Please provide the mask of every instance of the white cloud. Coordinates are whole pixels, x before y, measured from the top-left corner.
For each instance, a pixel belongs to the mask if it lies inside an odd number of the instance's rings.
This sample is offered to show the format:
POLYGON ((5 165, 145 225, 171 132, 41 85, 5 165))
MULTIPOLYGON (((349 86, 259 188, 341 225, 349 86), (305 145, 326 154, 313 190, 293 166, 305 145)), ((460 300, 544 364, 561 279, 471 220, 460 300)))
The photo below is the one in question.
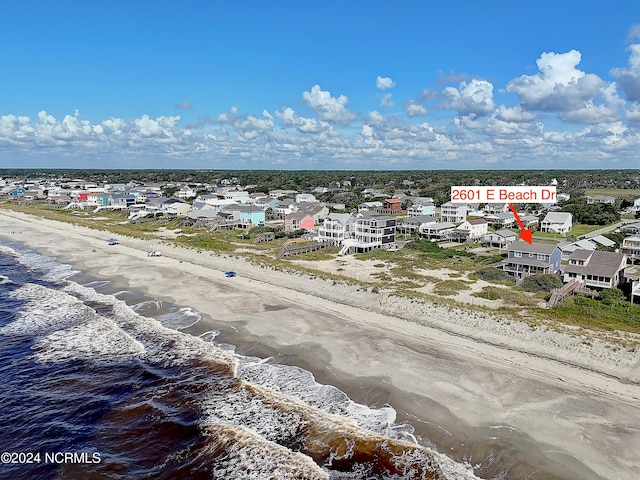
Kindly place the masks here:
POLYGON ((630 55, 627 69, 615 68, 611 70, 611 73, 617 81, 621 89, 629 100, 635 102, 640 101, 640 44, 634 44, 629 47, 630 55))
POLYGON ((460 115, 475 115, 480 116, 489 114, 494 110, 493 95, 493 85, 489 82, 482 80, 473 80, 468 83, 463 82, 459 88, 451 87, 445 88, 444 93, 445 97, 448 98, 447 107, 453 109, 457 110, 460 115))
POLYGON ((381 97, 380 106, 386 108, 391 108, 394 106, 394 102, 391 100, 392 94, 390 93, 386 93, 381 97))
POLYGON ((387 77, 385 77, 377 76, 376 82, 376 86, 377 88, 382 90, 389 89, 395 87, 395 83, 391 78, 387 77))
POLYGON ((526 111, 522 109, 519 105, 512 108, 508 108, 504 105, 500 105, 497 109, 496 114, 496 118, 502 121, 507 122, 513 122, 517 123, 533 121, 536 117, 535 113, 526 111))
POLYGON ((615 86, 607 83, 594 74, 588 74, 576 68, 581 60, 581 54, 576 49, 564 54, 543 53, 537 61, 539 72, 531 76, 522 76, 508 83, 506 90, 519 96, 522 108, 526 110, 549 112, 556 113, 561 119, 572 122, 591 123, 614 120, 618 115, 621 102, 615 90, 615 86))
POLYGON ((640 38, 640 25, 638 24, 634 24, 636 25, 631 26, 628 32, 627 38, 631 39, 635 39, 640 38))
POLYGON ((300 133, 319 133, 327 131, 331 129, 330 124, 314 119, 307 118, 296 115, 295 111, 289 107, 285 107, 281 112, 276 112, 276 116, 282 120, 285 126, 295 127, 300 133))
POLYGON ((404 110, 408 117, 412 117, 411 118, 419 116, 424 116, 428 113, 426 108, 420 103, 414 100, 404 103, 404 110))
POLYGON ((336 98, 331 96, 330 92, 321 90, 320 85, 314 85, 309 92, 303 92, 302 96, 307 105, 317 112, 321 119, 325 121, 341 124, 347 124, 357 116, 345 108, 348 100, 346 96, 342 95, 336 98))

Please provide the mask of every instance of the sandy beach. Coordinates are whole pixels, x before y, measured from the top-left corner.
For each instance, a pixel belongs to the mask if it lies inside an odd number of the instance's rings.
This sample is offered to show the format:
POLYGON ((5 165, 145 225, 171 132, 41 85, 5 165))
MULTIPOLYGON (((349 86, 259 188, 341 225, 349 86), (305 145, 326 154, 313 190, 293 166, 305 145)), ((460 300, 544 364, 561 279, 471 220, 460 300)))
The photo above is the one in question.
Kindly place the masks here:
MULTIPOLYGON (((605 336, 584 337, 527 324, 488 313, 422 303, 308 276, 263 268, 236 257, 213 254, 156 242, 162 257, 147 257, 148 242, 119 236, 120 245, 108 246, 105 241, 111 234, 0 210, 0 236, 23 244, 87 274, 177 305, 190 307, 205 315, 196 330, 223 329, 224 339, 249 353, 278 354, 313 372, 319 382, 333 384, 347 392, 353 400, 377 407, 389 402, 398 412, 397 422, 411 422, 419 435, 431 439, 443 453, 449 453, 458 460, 476 461, 494 447, 542 474, 533 478, 637 480, 640 476, 640 351, 608 343, 605 336), (226 269, 239 272, 236 278, 225 278, 226 269)), ((341 267, 348 273, 358 260, 348 259, 341 267)))

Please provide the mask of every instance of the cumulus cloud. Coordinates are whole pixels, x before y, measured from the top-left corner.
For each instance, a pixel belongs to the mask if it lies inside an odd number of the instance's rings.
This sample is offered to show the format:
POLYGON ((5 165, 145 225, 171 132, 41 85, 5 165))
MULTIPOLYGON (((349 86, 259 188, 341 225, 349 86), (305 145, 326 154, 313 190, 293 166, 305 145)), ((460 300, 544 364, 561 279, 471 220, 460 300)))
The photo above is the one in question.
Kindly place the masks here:
POLYGON ((347 124, 351 121, 356 118, 356 115, 345 108, 348 100, 346 96, 342 95, 336 98, 331 96, 331 92, 322 90, 318 84, 313 86, 309 92, 303 92, 302 96, 306 104, 318 113, 319 117, 323 120, 328 122, 332 122, 340 124, 347 124))
POLYGON ((426 108, 420 102, 413 100, 404 103, 404 110, 408 117, 414 118, 412 117, 424 116, 428 113, 426 108))
POLYGON ((592 123, 600 121, 610 121, 618 115, 617 110, 620 106, 620 100, 615 92, 615 88, 594 74, 588 74, 576 68, 581 60, 581 53, 575 50, 562 54, 558 54, 551 52, 543 53, 537 61, 539 72, 531 76, 524 75, 507 83, 506 90, 519 96, 522 107, 527 110, 535 110, 556 113, 561 119, 576 122, 592 123))
POLYGON ((500 120, 505 122, 509 122, 520 123, 533 121, 536 117, 535 113, 523 110, 519 105, 511 108, 509 108, 501 104, 496 111, 496 118, 500 120))
POLYGON ((329 123, 308 118, 298 116, 292 108, 286 107, 280 112, 276 111, 276 116, 283 121, 284 125, 290 127, 295 127, 300 133, 316 133, 314 134, 325 132, 331 129, 331 127, 329 123))
MULTIPOLYGON (((635 102, 640 101, 640 43, 629 46, 630 56, 628 63, 628 68, 615 68, 611 70, 611 73, 617 81, 619 86, 629 100, 635 102)), ((640 26, 637 27, 640 31, 640 26)))
POLYGON ((473 80, 468 83, 463 82, 459 88, 451 87, 445 88, 443 93, 448 100, 446 106, 451 109, 457 110, 459 114, 464 116, 471 115, 481 116, 489 114, 494 110, 493 93, 493 85, 489 82, 482 80, 473 80))
POLYGON ((395 87, 395 83, 391 78, 387 77, 385 77, 377 76, 376 83, 376 87, 381 90, 389 89, 395 87))

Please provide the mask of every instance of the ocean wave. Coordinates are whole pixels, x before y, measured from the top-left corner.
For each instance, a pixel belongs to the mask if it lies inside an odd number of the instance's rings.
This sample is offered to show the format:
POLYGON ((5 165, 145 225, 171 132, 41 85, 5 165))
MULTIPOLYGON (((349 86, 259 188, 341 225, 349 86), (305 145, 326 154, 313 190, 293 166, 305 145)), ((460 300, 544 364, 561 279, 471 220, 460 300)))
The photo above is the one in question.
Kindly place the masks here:
MULTIPOLYGON (((177 323, 199 319, 199 314, 186 307, 156 319, 144 316, 116 296, 98 293, 92 286, 81 285, 68 279, 60 289, 29 283, 12 291, 10 295, 22 302, 20 311, 12 322, 0 328, 1 335, 34 335, 33 356, 38 363, 68 362, 80 359, 87 362, 127 362, 133 359, 141 366, 161 375, 169 368, 197 377, 197 397, 200 429, 212 438, 206 448, 210 448, 213 478, 267 478, 290 479, 363 478, 406 479, 438 478, 450 480, 476 479, 470 468, 416 442, 410 425, 396 425, 396 412, 390 407, 374 409, 354 402, 343 392, 333 386, 318 384, 311 373, 298 367, 272 364, 267 361, 239 355, 214 342, 217 332, 208 332, 199 337, 177 331, 177 323)), ((53 266, 42 273, 60 271, 53 266)), ((34 260, 32 264, 44 265, 48 262, 34 260)))
POLYGON ((299 479, 314 480, 326 480, 330 478, 327 472, 323 471, 311 458, 307 456, 256 436, 254 432, 249 429, 235 425, 218 424, 205 426, 205 430, 213 439, 207 448, 214 455, 218 457, 211 470, 213 478, 221 478, 239 480, 252 480, 260 478, 269 478, 281 480, 299 479))

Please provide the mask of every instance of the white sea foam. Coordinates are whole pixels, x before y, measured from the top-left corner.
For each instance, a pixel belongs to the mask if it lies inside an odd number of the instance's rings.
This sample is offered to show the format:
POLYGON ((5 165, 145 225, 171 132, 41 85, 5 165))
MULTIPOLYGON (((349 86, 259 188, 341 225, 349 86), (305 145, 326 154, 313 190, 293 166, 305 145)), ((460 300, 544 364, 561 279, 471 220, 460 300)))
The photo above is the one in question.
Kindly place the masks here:
POLYGON ((399 425, 394 423, 396 419, 396 411, 390 406, 374 409, 362 404, 355 403, 343 392, 334 386, 321 384, 315 381, 312 373, 299 367, 266 363, 245 358, 241 359, 238 371, 238 377, 257 385, 261 385, 294 397, 327 413, 341 415, 352 419, 361 427, 394 438, 408 438, 414 441, 413 433, 414 429, 409 425, 399 425))
POLYGON ((15 298, 24 302, 20 312, 18 312, 14 321, 0 328, 0 335, 12 335, 16 334, 31 335, 47 333, 51 331, 65 328, 88 321, 95 317, 95 311, 78 300, 62 292, 40 285, 28 283, 22 286, 9 294, 10 297, 15 298))
POLYGON ((158 363, 165 366, 176 366, 185 365, 195 361, 202 361, 227 367, 230 371, 235 372, 237 361, 233 356, 212 344, 192 335, 185 334, 164 326, 157 320, 139 315, 130 307, 120 300, 111 295, 106 295, 98 293, 93 289, 78 284, 74 282, 70 282, 63 290, 83 301, 94 302, 112 306, 113 310, 109 317, 132 337, 145 346, 145 358, 152 363, 158 363))
POLYGON ((184 329, 194 325, 200 321, 202 317, 199 313, 194 311, 188 307, 183 307, 176 311, 155 317, 165 327, 177 330, 184 329))
POLYGON ((62 264, 58 263, 53 257, 48 257, 29 252, 24 253, 16 252, 18 261, 20 263, 28 268, 38 271, 40 275, 44 280, 58 282, 63 280, 78 273, 78 270, 73 270, 70 265, 62 264))
POLYGON ((34 355, 38 362, 54 362, 78 359, 91 360, 113 360, 140 355, 145 351, 143 345, 124 332, 112 321, 103 317, 98 317, 83 324, 54 332, 37 340, 33 348, 38 352, 34 355))
POLYGON ((0 284, 12 284, 13 282, 7 276, 3 275, 0 274, 0 284))
POLYGON ((288 480, 300 479, 313 480, 327 480, 330 476, 313 462, 311 458, 259 437, 249 429, 235 425, 208 425, 204 430, 216 440, 210 442, 210 449, 223 447, 224 455, 218 457, 212 470, 212 478, 219 478, 239 480, 269 479, 288 480))

